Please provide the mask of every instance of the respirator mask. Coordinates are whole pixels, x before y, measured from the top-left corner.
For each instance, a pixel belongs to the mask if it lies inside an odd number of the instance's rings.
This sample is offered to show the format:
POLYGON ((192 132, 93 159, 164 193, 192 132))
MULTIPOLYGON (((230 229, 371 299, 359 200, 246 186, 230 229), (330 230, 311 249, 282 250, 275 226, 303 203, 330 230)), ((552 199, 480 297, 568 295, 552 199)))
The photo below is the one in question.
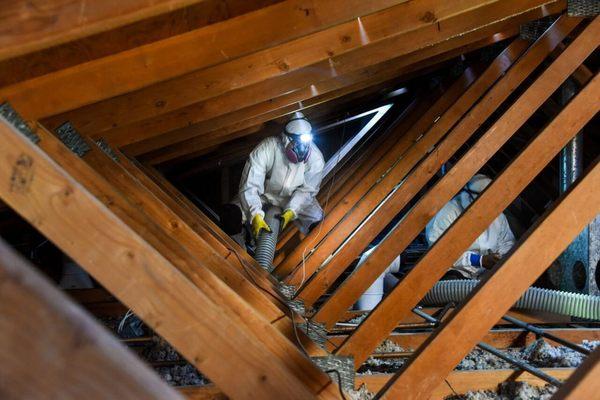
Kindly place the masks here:
POLYGON ((297 112, 287 123, 284 128, 285 142, 285 152, 286 156, 290 162, 295 163, 306 162, 310 156, 312 137, 311 131, 312 129, 311 125, 302 113, 297 112))

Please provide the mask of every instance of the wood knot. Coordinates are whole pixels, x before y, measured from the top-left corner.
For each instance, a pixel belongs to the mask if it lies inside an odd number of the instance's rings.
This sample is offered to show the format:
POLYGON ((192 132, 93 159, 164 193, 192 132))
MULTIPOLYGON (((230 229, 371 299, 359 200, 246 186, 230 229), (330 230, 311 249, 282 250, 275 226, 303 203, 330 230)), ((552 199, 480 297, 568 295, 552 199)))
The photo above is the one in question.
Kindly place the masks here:
POLYGON ((163 100, 159 100, 155 102, 155 107, 157 108, 161 108, 165 107, 166 103, 167 102, 163 100))
POLYGON ((341 38, 341 43, 347 43, 351 42, 352 38, 348 35, 343 35, 341 38))
POLYGON ((281 60, 276 63, 278 68, 282 71, 285 72, 289 71, 290 67, 285 61, 281 60))
POLYGON ((426 11, 420 19, 422 22, 429 23, 436 21, 436 17, 435 14, 430 11, 426 11))

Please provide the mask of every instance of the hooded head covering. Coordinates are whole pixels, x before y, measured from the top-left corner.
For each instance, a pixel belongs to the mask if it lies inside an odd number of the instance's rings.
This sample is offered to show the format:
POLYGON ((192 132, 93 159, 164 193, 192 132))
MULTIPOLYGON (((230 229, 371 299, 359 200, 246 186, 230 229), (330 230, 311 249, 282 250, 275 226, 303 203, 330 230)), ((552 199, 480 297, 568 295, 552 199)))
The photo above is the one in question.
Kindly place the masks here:
POLYGON ((477 174, 472 177, 462 190, 459 195, 459 200, 463 209, 472 203, 487 187, 492 181, 490 178, 483 174, 477 174))
POLYGON ((295 112, 286 124, 284 128, 284 143, 286 156, 291 163, 307 162, 310 153, 312 137, 311 133, 312 129, 311 125, 302 112, 295 112))

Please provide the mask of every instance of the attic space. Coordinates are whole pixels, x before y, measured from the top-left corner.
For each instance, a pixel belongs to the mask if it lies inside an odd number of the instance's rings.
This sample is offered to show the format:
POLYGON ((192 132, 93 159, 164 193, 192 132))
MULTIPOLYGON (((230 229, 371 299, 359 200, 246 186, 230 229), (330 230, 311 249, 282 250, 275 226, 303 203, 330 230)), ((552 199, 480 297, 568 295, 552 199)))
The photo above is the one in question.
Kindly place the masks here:
POLYGON ((4 0, 0 9, 0 368, 0 399, 373 400, 575 400, 600 398, 600 57, 600 1, 594 0, 157 0, 4 0))

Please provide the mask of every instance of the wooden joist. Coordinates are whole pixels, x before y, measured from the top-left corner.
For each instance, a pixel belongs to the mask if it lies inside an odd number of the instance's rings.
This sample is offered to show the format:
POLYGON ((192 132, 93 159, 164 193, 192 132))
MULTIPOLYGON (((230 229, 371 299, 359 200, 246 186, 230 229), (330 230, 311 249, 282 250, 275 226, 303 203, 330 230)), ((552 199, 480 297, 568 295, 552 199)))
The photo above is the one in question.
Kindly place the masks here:
MULTIPOLYGON (((505 261, 494 267, 459 308, 453 312, 432 337, 428 339, 406 366, 380 392, 380 398, 396 398, 400 395, 408 399, 419 399, 428 398, 432 388, 440 384, 465 355, 470 351, 493 324, 547 268, 579 233, 600 211, 600 165, 596 159, 591 170, 549 211, 505 261)), ((574 106, 561 114, 553 128, 555 135, 571 124, 581 127, 580 119, 590 119, 598 110, 600 77, 596 77, 596 86, 586 88, 568 107, 574 106), (594 106, 585 103, 593 102, 594 106), (592 92, 587 96, 586 91, 592 92)), ((481 197, 482 202, 491 202, 492 191, 486 191, 481 197)), ((529 155, 517 174, 529 168, 527 162, 533 158, 529 155)), ((491 185, 512 178, 504 174, 491 185)), ((512 177, 513 182, 519 178, 512 177)))
MULTIPOLYGON (((70 120, 85 133, 94 133, 153 117, 245 87, 256 85, 250 95, 254 102, 266 101, 281 94, 307 87, 319 81, 368 67, 392 58, 408 54, 421 48, 436 44, 471 31, 485 28, 490 24, 523 14, 534 8, 565 4, 561 0, 493 1, 469 0, 459 3, 442 3, 432 0, 424 0, 415 2, 406 2, 379 12, 267 49, 161 83, 87 107, 61 117, 70 120)), ((46 98, 42 104, 27 103, 26 107, 34 109, 39 113, 45 108, 53 108, 44 114, 56 113, 62 101, 61 97, 54 99, 46 98)))
MULTIPOLYGON (((352 354, 355 358, 355 366, 359 366, 373 348, 392 330, 395 323, 411 310, 468 246, 474 241, 561 149, 598 111, 598 93, 597 86, 600 82, 596 77, 594 82, 590 83, 536 139, 528 146, 418 262, 414 268, 377 307, 339 350, 339 354, 352 354)), ((600 20, 596 20, 561 54, 488 130, 482 137, 436 185, 426 194, 412 210, 419 219, 404 218, 410 223, 405 229, 414 229, 417 233, 421 231, 432 215, 457 193, 481 167, 597 47, 600 36, 600 20), (431 205, 435 206, 433 213, 428 210, 431 205)), ((387 237, 394 245, 392 249, 382 243, 379 248, 388 251, 388 263, 381 252, 376 264, 370 263, 367 268, 374 268, 373 265, 388 265, 403 247, 397 249, 398 235, 405 234, 403 229, 387 237)), ((513 282, 508 277, 505 282, 513 282)))
MULTIPOLYGON (((453 371, 447 376, 446 380, 440 383, 436 388, 432 388, 431 395, 428 399, 435 400, 443 400, 450 396, 457 394, 465 394, 470 391, 481 390, 489 390, 493 391, 497 390, 500 384, 507 381, 524 382, 530 385, 540 387, 545 386, 547 382, 525 371, 518 371, 510 369, 503 369, 501 370, 453 371)), ((377 392, 393 377, 387 374, 377 374, 373 375, 358 375, 355 382, 359 385, 364 383, 368 387, 370 391, 377 392)), ((548 375, 560 380, 567 380, 574 372, 574 368, 542 368, 541 370, 548 375)))
MULTIPOLYGON (((522 372, 509 369, 498 370, 453 371, 444 382, 434 389, 430 398, 432 400, 442 400, 450 396, 458 394, 464 394, 470 391, 481 390, 497 390, 501 383, 510 381, 526 383, 533 386, 544 386, 547 382, 527 372, 522 372)), ((226 400, 225 396, 213 385, 206 386, 192 386, 179 388, 179 392, 189 400, 226 400)), ((377 392, 392 378, 392 374, 373 374, 371 375, 358 375, 355 379, 356 388, 365 385, 370 392, 377 392)), ((561 380, 565 380, 574 375, 575 368, 543 368, 542 371, 548 375, 561 380)), ((568 397, 574 400, 593 398, 590 396, 585 397, 568 397)))
POLYGON ((186 276, 174 267, 165 256, 100 202, 79 183, 4 119, 1 119, 0 136, 3 145, 0 149, 0 157, 6 165, 0 169, 0 197, 83 267, 120 300, 131 307, 150 327, 167 340, 188 360, 232 398, 316 398, 337 398, 339 394, 326 375, 319 371, 316 366, 234 292, 205 268, 197 268, 191 276, 186 276))
POLYGON ((42 4, 38 4, 16 0, 4 0, 0 12, 0 18, 3 28, 3 33, 0 39, 0 60, 14 57, 60 44, 87 36, 114 29, 121 26, 162 14, 200 2, 202 0, 129 0, 90 2, 83 0, 47 0, 42 4))
POLYGON ((591 399, 597 397, 600 390, 600 380, 597 378, 600 373, 600 348, 590 354, 584 362, 573 374, 554 396, 553 400, 566 400, 591 399))
POLYGON ((535 9, 508 19, 498 21, 479 29, 441 41, 435 45, 414 49, 408 53, 401 49, 396 52, 393 46, 362 57, 355 63, 348 61, 348 65, 355 65, 346 72, 335 64, 324 63, 307 71, 308 77, 304 78, 300 71, 273 79, 268 83, 241 88, 157 117, 122 126, 106 133, 114 137, 123 135, 126 140, 139 140, 145 137, 149 139, 127 147, 132 154, 139 155, 173 144, 163 155, 159 152, 153 153, 151 160, 156 163, 185 154, 185 148, 192 148, 201 141, 192 137, 205 135, 212 129, 222 130, 224 126, 246 126, 309 107, 414 71, 421 65, 425 66, 484 45, 486 40, 500 40, 516 33, 519 23, 561 10, 558 3, 543 9, 535 9), (332 65, 336 67, 334 76, 316 75, 316 71, 326 71, 331 69, 332 65), (290 86, 291 81, 299 81, 299 86, 290 86), (363 65, 365 60, 371 60, 373 64, 363 65))
MULTIPOLYGON (((503 349, 528 346, 536 341, 539 338, 533 333, 519 329, 504 328, 491 330, 480 339, 486 343, 499 349, 503 349)), ((558 337, 578 344, 584 340, 600 340, 600 329, 594 328, 544 328, 545 332, 552 334, 558 337)), ((391 334, 385 339, 396 344, 409 352, 414 351, 419 348, 432 336, 432 332, 404 332, 400 331, 391 334)), ((327 346, 329 351, 333 351, 347 339, 347 335, 338 334, 328 336, 327 346)), ((555 346, 560 345, 545 338, 548 343, 555 346)))
POLYGON ((404 0, 380 0, 365 2, 359 0, 319 2, 307 6, 303 0, 289 0, 228 20, 97 60, 63 70, 9 87, 0 92, 0 97, 7 99, 26 116, 37 119, 60 113, 136 90, 217 64, 226 63, 239 57, 307 35, 399 3, 404 0), (41 98, 58 102, 49 107, 40 108, 41 98), (58 92, 63 94, 53 99, 53 94, 58 92))
MULTIPOLYGON (((431 105, 424 103, 415 110, 409 110, 409 115, 394 130, 403 135, 387 151, 380 155, 379 159, 367 162, 362 175, 353 180, 345 195, 335 199, 333 206, 327 213, 318 230, 313 230, 282 262, 275 271, 275 274, 282 278, 286 278, 302 263, 303 253, 307 255, 304 267, 307 278, 315 271, 319 264, 312 261, 314 254, 310 254, 314 247, 320 249, 321 241, 331 232, 337 232, 337 224, 344 219, 343 223, 347 223, 346 216, 351 211, 353 216, 362 212, 354 207, 359 206, 369 191, 387 171, 394 167, 413 144, 419 141, 423 134, 448 107, 460 97, 473 81, 474 77, 474 72, 470 68, 458 79, 431 105)), ((290 283, 298 285, 301 280, 291 277, 295 279, 287 278, 290 283)), ((354 217, 360 222, 362 216, 354 217)))
POLYGON ((4 242, 0 240, 0 333, 0 388, 3 398, 54 399, 79 398, 83 395, 87 399, 126 398, 162 399, 178 399, 182 398, 131 352, 95 321, 38 273, 35 269, 4 242))
MULTIPOLYGON (((296 111, 305 110, 333 99, 401 77, 409 78, 411 73, 480 47, 516 33, 517 20, 511 19, 462 36, 451 39, 436 46, 426 47, 404 56, 394 58, 373 66, 312 83, 300 89, 281 94, 274 91, 271 98, 254 104, 255 99, 250 95, 257 90, 253 86, 235 91, 153 118, 109 130, 103 133, 110 140, 114 141, 116 145, 127 145, 126 150, 135 156, 151 152, 147 157, 155 163, 184 155, 184 144, 193 149, 199 146, 201 136, 214 136, 214 132, 228 132, 228 127, 244 128, 252 124, 260 123, 296 111), (505 26, 512 27, 506 33, 495 36, 495 32, 502 31, 505 26), (153 152, 167 146, 171 146, 163 152, 153 152)), ((531 12, 541 15, 541 11, 537 9, 531 12)))
MULTIPOLYGON (((324 263, 327 259, 359 225, 366 218, 373 213, 372 217, 358 229, 350 241, 345 244, 321 272, 317 274, 301 293, 301 297, 310 304, 314 303, 346 268, 385 227, 439 169, 451 154, 430 153, 431 149, 442 140, 438 147, 449 142, 453 144, 452 149, 460 147, 468 138, 474 129, 466 135, 449 134, 445 139, 444 136, 497 81, 519 58, 527 49, 528 43, 518 39, 508 46, 473 84, 444 112, 434 125, 425 127, 423 136, 414 145, 407 149, 402 158, 360 202, 348 217, 343 220, 318 247, 306 263, 310 273, 324 263), (415 171, 402 184, 401 188, 395 189, 416 165, 415 171), (431 160, 431 165, 427 165, 427 160, 431 160), (419 163, 425 157, 425 161, 419 163)), ((483 115, 483 120, 490 114, 491 110, 483 115)), ((539 63, 544 58, 540 56, 539 63)))
MULTIPOLYGON (((400 204, 388 201, 379 210, 391 208, 391 212, 386 217, 386 222, 401 210, 433 176, 439 169, 476 131, 524 80, 536 69, 561 40, 579 24, 580 20, 562 16, 515 64, 452 129, 443 140, 418 166, 406 179, 394 195, 400 204)), ((468 171, 473 171, 462 184, 453 178, 455 172, 441 179, 452 183, 442 194, 439 185, 425 194, 366 261, 335 293, 328 301, 318 320, 331 325, 368 287, 384 270, 408 245, 424 228, 429 221, 444 204, 451 199, 477 170, 476 166, 464 164, 468 171)), ((346 246, 332 261, 347 266, 361 252, 350 246, 346 246), (350 255, 346 258, 340 259, 340 255, 346 253, 350 255)), ((354 237, 366 238, 360 231, 354 237)), ((374 236, 371 232, 367 239, 371 240, 374 236)), ((490 144, 486 149, 493 154, 490 144)), ((502 143, 494 135, 496 143, 502 143)), ((475 165, 482 166, 483 161, 475 165)))

